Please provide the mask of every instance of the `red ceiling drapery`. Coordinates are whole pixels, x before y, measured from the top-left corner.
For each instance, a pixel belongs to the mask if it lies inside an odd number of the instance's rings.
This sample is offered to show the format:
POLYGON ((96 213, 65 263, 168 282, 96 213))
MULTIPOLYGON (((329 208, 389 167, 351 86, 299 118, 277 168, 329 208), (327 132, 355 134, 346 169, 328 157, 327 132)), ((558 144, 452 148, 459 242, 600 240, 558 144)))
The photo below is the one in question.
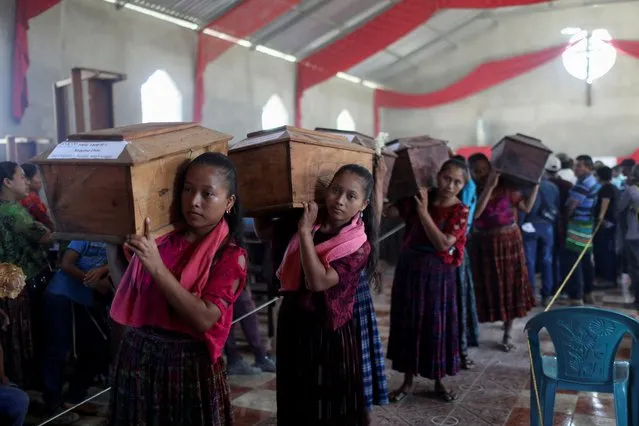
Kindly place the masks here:
MULTIPOLYGON (((381 89, 375 90, 374 101, 374 121, 375 135, 380 131, 380 108, 408 109, 415 108, 429 108, 453 102, 475 94, 532 70, 560 56, 568 46, 564 44, 517 56, 492 61, 481 64, 460 80, 446 87, 436 91, 424 94, 410 94, 381 89)), ((620 51, 639 59, 639 41, 629 40, 615 40, 611 44, 620 51)))
POLYGON ((60 2, 60 0, 20 0, 16 1, 14 39, 14 45, 12 71, 12 84, 11 107, 13 117, 16 122, 20 122, 28 105, 27 73, 29 65, 28 38, 29 20, 39 15, 60 2))
POLYGON ((563 44, 522 55, 491 61, 480 65, 460 80, 440 90, 424 94, 409 94, 381 89, 376 90, 374 96, 374 117, 375 133, 379 133, 380 127, 379 112, 380 108, 428 108, 456 101, 489 88, 527 72, 561 55, 568 45, 563 44))
POLYGON ((313 86, 333 77, 336 73, 345 71, 384 49, 430 19, 437 10, 452 8, 486 9, 544 3, 549 0, 404 0, 399 2, 352 32, 319 50, 314 53, 297 65, 296 102, 296 125, 301 126, 301 101, 304 91, 313 86))
MULTIPOLYGON (((246 0, 208 25, 207 28, 221 32, 242 39, 247 37, 269 24, 295 7, 301 0, 246 0)), ((195 80, 194 109, 194 121, 201 122, 204 103, 204 73, 208 64, 215 60, 231 47, 234 43, 204 34, 201 31, 198 35, 195 80)))
POLYGON ((639 41, 635 40, 615 40, 610 43, 618 50, 623 53, 636 58, 639 59, 639 41))

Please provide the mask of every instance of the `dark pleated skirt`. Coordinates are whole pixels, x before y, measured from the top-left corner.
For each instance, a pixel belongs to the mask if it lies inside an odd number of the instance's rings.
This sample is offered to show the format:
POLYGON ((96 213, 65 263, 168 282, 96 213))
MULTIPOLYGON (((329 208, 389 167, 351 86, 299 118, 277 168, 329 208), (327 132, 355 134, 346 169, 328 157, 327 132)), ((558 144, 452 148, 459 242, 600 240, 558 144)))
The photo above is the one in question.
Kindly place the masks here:
POLYGON ((411 372, 433 380, 457 374, 460 369, 460 361, 456 271, 454 266, 445 264, 434 254, 407 250, 402 253, 397 265, 392 289, 390 333, 388 347, 388 357, 392 362, 393 369, 402 373, 411 372))
POLYGON ((5 375, 14 383, 24 389, 31 389, 40 376, 40 366, 35 362, 30 299, 26 286, 16 299, 0 299, 0 307, 10 319, 10 323, 5 331, 0 331, 0 342, 4 351, 5 375))
POLYGON ((128 328, 124 334, 114 368, 112 383, 109 425, 114 426, 233 426, 233 421, 229 386, 227 382, 226 369, 222 357, 212 366, 209 352, 204 342, 198 341, 188 336, 154 329, 138 329, 128 328))
POLYGON ((523 246, 523 239, 518 226, 513 225, 498 230, 483 232, 475 232, 472 237, 472 252, 470 256, 473 267, 473 275, 478 316, 480 322, 510 321, 516 318, 525 317, 534 305, 534 298, 529 280, 523 246))
POLYGON ((336 330, 330 327, 321 309, 311 311, 305 308, 298 293, 286 293, 283 298, 278 317, 277 344, 277 417, 279 426, 355 426, 362 425, 365 417, 365 408, 363 398, 360 345, 356 323, 352 320, 336 330))

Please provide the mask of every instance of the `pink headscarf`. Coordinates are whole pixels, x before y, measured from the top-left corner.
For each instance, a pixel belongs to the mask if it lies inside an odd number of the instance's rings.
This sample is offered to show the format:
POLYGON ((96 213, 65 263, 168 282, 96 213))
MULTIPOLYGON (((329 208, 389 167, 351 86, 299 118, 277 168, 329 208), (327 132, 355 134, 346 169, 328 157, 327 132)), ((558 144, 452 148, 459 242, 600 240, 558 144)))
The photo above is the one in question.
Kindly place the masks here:
MULTIPOLYGON (((367 240, 364 224, 359 216, 355 216, 350 223, 345 227, 336 235, 330 239, 315 246, 316 251, 323 265, 328 269, 330 263, 355 253, 367 240)), ((300 243, 299 233, 296 233, 290 241, 281 264, 277 272, 277 277, 280 279, 282 291, 295 291, 299 289, 301 280, 302 272, 301 260, 299 247, 300 243)), ((319 225, 315 225, 313 229, 313 234, 319 229, 319 225)))

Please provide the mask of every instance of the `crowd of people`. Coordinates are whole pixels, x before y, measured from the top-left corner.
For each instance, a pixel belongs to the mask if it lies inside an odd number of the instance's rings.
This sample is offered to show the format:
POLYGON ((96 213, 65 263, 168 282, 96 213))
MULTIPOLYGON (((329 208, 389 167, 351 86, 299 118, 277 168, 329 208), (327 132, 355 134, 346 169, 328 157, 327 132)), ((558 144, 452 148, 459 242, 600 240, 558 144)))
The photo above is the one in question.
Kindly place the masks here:
MULTIPOLYGON (((232 322, 254 307, 247 281, 253 261, 245 249, 241 202, 237 192, 237 170, 226 156, 209 152, 193 160, 178 181, 181 218, 176 230, 155 241, 148 218, 142 235, 130 235, 123 247, 88 241, 61 242, 58 256, 51 256, 53 224, 39 194, 42 183, 35 166, 0 162, 0 261, 21 267, 27 278, 27 286, 17 299, 0 299, 1 341, 4 352, 0 358, 0 420, 13 426, 23 424, 29 401, 22 389, 41 389, 45 406, 37 408, 46 419, 84 400, 90 386, 100 379, 110 384, 109 425, 233 425, 228 375, 276 371, 278 425, 370 425, 372 407, 400 401, 412 392, 416 375, 433 381, 436 396, 449 403, 458 397, 445 378, 475 366, 467 348, 478 345, 479 323, 503 322, 505 330, 499 346, 506 352, 513 350, 511 331, 515 320, 526 316, 535 304, 547 305, 594 236, 594 249, 581 259, 560 301, 574 306, 593 303, 593 289, 631 281, 639 304, 639 167, 629 159, 612 169, 583 154, 573 161, 563 153, 549 158, 539 183, 524 187, 497 172, 482 153, 465 158, 452 155, 437 173, 434 188, 422 188, 415 197, 385 203, 382 187, 387 172, 384 161, 377 161, 373 172, 355 164, 341 166, 326 189, 323 207, 310 200, 303 208, 274 217, 254 219, 255 234, 270 243, 272 282, 282 298, 277 321, 276 360, 266 353, 254 316, 241 324, 256 358, 254 366, 243 361, 232 335, 232 322), (405 233, 393 280, 388 351, 384 355, 371 294, 381 286, 378 259, 378 231, 383 217, 397 217, 405 221, 405 233), (385 371, 385 358, 405 377, 400 387, 389 392, 385 371), (540 288, 536 289, 538 270, 541 275, 540 288), (73 368, 65 374, 70 359, 73 368)), ((82 415, 95 415, 98 408, 88 402, 57 418, 55 424, 71 424, 82 415)))

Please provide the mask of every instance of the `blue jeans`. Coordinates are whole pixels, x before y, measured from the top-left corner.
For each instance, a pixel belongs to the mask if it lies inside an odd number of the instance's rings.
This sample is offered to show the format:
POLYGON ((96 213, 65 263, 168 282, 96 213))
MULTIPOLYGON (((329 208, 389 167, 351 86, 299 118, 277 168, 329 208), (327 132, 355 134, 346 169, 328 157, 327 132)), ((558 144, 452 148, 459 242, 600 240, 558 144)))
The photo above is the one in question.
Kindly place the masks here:
POLYGON ((53 411, 63 403, 63 372, 67 357, 73 348, 73 329, 75 325, 77 357, 74 374, 70 379, 67 402, 78 403, 86 398, 87 391, 99 369, 101 357, 108 349, 98 330, 92 320, 86 307, 72 301, 64 296, 56 295, 47 292, 44 296, 45 339, 43 367, 43 396, 46 410, 53 411))
POLYGON ((540 259, 542 279, 541 297, 551 297, 555 283, 555 274, 553 265, 554 243, 554 225, 543 223, 534 223, 536 233, 523 233, 525 254, 526 258, 528 272, 533 292, 535 291, 537 257, 538 249, 541 248, 542 259, 540 259))
POLYGON ((10 426, 22 426, 26 417, 29 405, 29 396, 23 391, 16 387, 12 387, 0 384, 0 424, 10 426))
POLYGON ((593 244, 595 267, 595 276, 609 283, 616 283, 617 275, 617 263, 616 240, 617 229, 615 225, 608 227, 604 224, 600 228, 594 238, 593 244))
MULTIPOLYGON (((568 296, 572 299, 583 300, 584 295, 592 292, 594 280, 594 266, 591 258, 592 254, 589 250, 583 257, 567 284, 567 290, 568 296)), ((566 277, 579 258, 580 253, 573 251, 564 248, 561 261, 562 279, 566 277)))

